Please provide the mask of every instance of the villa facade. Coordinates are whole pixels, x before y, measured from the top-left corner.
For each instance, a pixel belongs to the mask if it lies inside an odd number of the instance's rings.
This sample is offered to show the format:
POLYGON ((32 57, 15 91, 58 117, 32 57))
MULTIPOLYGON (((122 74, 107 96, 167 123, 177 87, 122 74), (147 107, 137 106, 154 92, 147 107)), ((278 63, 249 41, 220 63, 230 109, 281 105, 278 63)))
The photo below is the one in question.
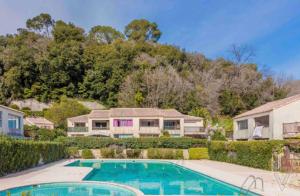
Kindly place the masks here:
POLYGON ((0 134, 8 135, 13 136, 22 136, 24 135, 23 124, 23 113, 17 110, 1 105, 0 106, 0 134))
POLYGON ((283 99, 267 103, 252 110, 246 112, 239 115, 234 118, 234 131, 233 138, 236 140, 268 139, 280 139, 291 138, 296 137, 300 135, 300 94, 293 96, 283 99))
POLYGON ((94 110, 89 114, 75 117, 67 119, 68 129, 68 136, 102 136, 118 138, 135 137, 157 137, 161 135, 165 132, 167 132, 173 137, 189 136, 200 137, 206 137, 207 134, 203 126, 203 119, 199 117, 196 117, 183 114, 174 109, 143 108, 113 108, 109 110, 94 110))

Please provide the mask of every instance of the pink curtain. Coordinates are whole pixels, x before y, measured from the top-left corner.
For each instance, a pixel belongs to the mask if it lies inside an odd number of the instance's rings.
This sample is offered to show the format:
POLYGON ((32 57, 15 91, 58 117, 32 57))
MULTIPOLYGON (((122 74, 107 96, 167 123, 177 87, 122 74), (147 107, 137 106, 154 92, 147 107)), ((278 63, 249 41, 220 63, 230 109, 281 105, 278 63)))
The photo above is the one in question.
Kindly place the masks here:
POLYGON ((114 119, 113 122, 113 126, 116 127, 127 127, 131 126, 129 127, 133 126, 133 120, 131 119, 114 119))

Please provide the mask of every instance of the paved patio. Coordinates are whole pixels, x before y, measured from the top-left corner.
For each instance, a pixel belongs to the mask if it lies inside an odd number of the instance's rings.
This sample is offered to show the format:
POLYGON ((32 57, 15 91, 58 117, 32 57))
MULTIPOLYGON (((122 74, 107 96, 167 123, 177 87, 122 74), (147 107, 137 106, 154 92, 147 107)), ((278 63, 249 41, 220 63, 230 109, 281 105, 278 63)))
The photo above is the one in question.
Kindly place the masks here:
MULTIPOLYGON (((257 177, 261 177, 264 181, 264 192, 252 189, 252 191, 265 195, 279 195, 294 196, 300 195, 300 189, 288 185, 285 189, 281 190, 279 185, 273 172, 257 169, 237 165, 207 160, 171 160, 175 163, 218 179, 240 187, 245 179, 250 175, 253 175, 257 177)), ((51 182, 74 181, 81 181, 93 168, 81 167, 63 167, 65 165, 74 161, 75 160, 63 160, 57 162, 38 167, 0 178, 0 190, 11 188, 17 186, 22 186, 31 184, 51 182)), ((300 175, 292 174, 290 179, 300 181, 300 175)))

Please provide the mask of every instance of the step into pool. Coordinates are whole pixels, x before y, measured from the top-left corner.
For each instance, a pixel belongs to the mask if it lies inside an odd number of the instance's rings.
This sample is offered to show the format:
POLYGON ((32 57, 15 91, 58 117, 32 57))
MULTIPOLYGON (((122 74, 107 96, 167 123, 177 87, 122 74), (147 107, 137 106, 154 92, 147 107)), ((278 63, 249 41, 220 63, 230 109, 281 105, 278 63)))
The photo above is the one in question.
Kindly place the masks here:
MULTIPOLYGON (((96 181, 111 182, 123 184, 133 187, 140 190, 146 195, 240 195, 240 188, 224 182, 220 181, 208 176, 170 162, 162 161, 133 161, 97 160, 87 161, 76 161, 66 166, 77 167, 92 167, 93 169, 84 179, 84 181, 96 181)), ((256 194, 248 191, 248 195, 256 195, 256 194)))

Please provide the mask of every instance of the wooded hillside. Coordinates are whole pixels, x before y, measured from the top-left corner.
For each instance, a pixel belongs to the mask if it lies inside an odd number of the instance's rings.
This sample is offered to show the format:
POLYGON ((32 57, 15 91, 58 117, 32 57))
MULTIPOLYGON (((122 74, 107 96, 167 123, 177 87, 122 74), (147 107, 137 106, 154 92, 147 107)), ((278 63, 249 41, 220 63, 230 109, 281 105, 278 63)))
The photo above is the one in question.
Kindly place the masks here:
POLYGON ((7 104, 13 99, 34 98, 44 102, 52 100, 58 100, 63 95, 70 97, 99 100, 108 107, 118 106, 175 108, 182 112, 187 113, 196 108, 206 108, 213 114, 236 115, 242 111, 250 109, 266 102, 285 97, 288 93, 288 88, 283 85, 277 85, 271 76, 266 77, 258 70, 257 65, 242 60, 238 54, 235 62, 221 58, 212 60, 199 53, 189 53, 179 48, 170 45, 162 44, 158 42, 162 33, 156 24, 143 19, 133 21, 126 26, 123 33, 109 26, 95 26, 88 32, 72 23, 61 21, 54 21, 49 14, 42 14, 28 20, 25 29, 18 29, 18 34, 0 36, 0 102, 7 104))

